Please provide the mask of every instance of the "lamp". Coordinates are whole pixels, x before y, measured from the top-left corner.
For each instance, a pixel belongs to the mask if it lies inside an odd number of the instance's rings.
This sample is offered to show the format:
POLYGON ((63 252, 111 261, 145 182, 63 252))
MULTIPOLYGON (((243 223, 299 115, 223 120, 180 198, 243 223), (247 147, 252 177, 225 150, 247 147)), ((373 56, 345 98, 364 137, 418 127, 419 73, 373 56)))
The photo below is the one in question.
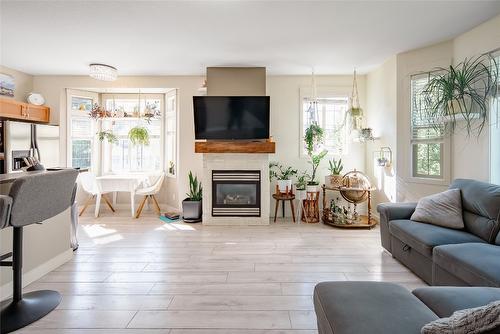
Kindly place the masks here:
POLYGON ((116 80, 118 75, 117 73, 117 69, 114 67, 109 65, 103 64, 94 63, 89 65, 90 70, 89 74, 92 78, 103 81, 114 81, 116 80))

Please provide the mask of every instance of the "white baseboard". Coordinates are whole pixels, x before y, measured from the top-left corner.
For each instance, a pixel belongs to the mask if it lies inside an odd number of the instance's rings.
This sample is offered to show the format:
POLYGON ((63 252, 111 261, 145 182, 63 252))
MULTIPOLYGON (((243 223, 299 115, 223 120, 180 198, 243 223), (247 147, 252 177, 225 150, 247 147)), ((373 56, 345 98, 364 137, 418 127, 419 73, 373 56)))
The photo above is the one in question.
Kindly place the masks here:
MULTIPOLYGON (((38 266, 27 272, 23 273, 23 287, 27 286, 60 266, 65 263, 72 259, 73 255, 73 251, 71 248, 61 253, 48 261, 38 266)), ((5 284, 0 287, 0 295, 2 301, 12 295, 13 284, 11 280, 10 282, 5 284)))

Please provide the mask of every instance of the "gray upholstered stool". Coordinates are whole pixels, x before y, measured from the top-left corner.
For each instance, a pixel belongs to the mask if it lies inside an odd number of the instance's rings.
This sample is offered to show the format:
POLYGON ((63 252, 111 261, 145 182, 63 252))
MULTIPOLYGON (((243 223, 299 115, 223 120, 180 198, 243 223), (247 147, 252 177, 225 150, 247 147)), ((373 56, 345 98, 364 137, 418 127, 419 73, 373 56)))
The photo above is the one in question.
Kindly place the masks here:
POLYGON ((26 294, 22 294, 22 248, 23 226, 39 223, 64 211, 71 206, 74 186, 78 172, 69 168, 68 170, 46 172, 18 178, 12 185, 8 196, 0 196, 0 227, 13 227, 13 252, 0 257, 4 260, 12 256, 12 261, 1 261, 2 266, 12 266, 13 274, 13 298, 2 302, 1 306, 0 333, 8 333, 28 325, 50 313, 60 302, 61 296, 57 291, 46 290, 34 291, 26 294))

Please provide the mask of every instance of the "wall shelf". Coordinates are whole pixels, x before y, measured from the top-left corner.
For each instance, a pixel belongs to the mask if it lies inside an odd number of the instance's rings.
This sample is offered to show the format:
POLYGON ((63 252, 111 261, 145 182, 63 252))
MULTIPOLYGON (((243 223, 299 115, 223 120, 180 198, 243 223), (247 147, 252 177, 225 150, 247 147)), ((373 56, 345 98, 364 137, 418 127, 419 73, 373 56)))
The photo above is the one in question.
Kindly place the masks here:
POLYGON ((50 119, 50 108, 45 106, 40 106, 17 101, 9 99, 0 99, 0 119, 9 119, 30 122, 49 123, 50 119))
POLYGON ((243 153, 252 154, 265 153, 269 154, 271 153, 275 153, 275 142, 270 140, 262 141, 241 141, 235 140, 231 141, 205 141, 195 142, 195 153, 243 153))

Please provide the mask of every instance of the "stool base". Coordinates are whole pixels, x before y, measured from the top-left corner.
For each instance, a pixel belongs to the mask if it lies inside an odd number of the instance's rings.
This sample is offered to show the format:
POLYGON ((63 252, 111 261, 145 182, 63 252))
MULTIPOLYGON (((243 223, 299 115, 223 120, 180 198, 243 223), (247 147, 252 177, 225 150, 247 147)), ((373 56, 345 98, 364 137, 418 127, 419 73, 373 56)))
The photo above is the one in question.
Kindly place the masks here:
POLYGON ((10 299, 1 303, 0 333, 9 333, 26 326, 42 318, 58 306, 62 298, 58 292, 49 290, 40 290, 23 294, 23 297, 20 301, 14 302, 10 299))

